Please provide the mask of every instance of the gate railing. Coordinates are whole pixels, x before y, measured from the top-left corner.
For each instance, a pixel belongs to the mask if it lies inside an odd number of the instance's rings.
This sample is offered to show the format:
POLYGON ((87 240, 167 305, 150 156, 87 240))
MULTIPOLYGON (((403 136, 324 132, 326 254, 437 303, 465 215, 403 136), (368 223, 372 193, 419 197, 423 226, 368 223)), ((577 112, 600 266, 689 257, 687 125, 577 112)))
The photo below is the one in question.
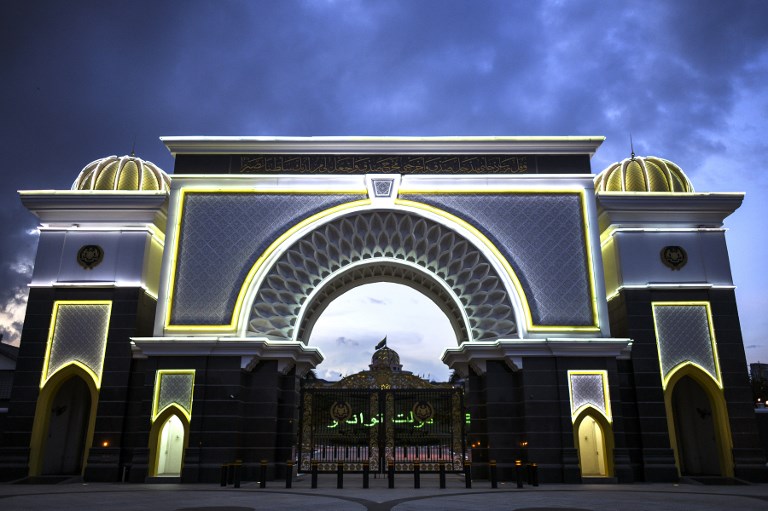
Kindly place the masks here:
POLYGON ((462 471, 465 457, 463 395, 460 388, 431 389, 374 389, 370 390, 306 388, 302 390, 299 453, 299 471, 309 471, 313 461, 317 462, 319 471, 335 471, 339 463, 343 463, 345 472, 363 471, 363 463, 368 462, 371 472, 383 472, 391 462, 397 471, 412 471, 414 462, 419 461, 421 471, 438 471, 441 463, 445 463, 447 471, 462 471))

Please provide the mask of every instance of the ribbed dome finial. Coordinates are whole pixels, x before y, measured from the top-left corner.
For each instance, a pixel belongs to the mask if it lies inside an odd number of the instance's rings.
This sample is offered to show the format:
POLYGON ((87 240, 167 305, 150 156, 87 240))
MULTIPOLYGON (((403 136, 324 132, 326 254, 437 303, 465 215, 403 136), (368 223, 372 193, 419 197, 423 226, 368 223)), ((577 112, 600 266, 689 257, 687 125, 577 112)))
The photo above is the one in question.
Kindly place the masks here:
POLYGON ((632 147, 631 157, 611 165, 601 172, 595 178, 595 192, 627 192, 672 193, 693 193, 694 189, 692 184, 681 168, 669 160, 653 156, 643 157, 635 155, 632 147))
POLYGON ((170 187, 170 177, 161 169, 151 162, 142 160, 134 155, 132 150, 132 155, 119 157, 114 155, 96 160, 85 166, 72 185, 72 190, 92 190, 105 191, 109 190, 126 191, 168 191, 170 187))

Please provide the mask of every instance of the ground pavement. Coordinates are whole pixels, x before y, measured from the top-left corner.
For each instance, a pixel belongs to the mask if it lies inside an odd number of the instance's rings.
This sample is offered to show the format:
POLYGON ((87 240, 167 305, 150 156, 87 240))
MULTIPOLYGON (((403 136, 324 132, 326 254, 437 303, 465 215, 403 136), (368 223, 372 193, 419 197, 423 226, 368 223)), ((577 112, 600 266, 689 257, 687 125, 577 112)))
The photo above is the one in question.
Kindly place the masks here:
POLYGON ((422 475, 420 489, 413 489, 413 476, 398 475, 394 489, 388 489, 386 479, 370 479, 370 489, 362 489, 362 476, 358 474, 345 476, 343 489, 336 489, 336 476, 323 474, 319 478, 318 489, 311 489, 309 477, 298 478, 289 490, 280 481, 270 481, 263 489, 255 482, 244 482, 240 488, 224 487, 213 484, 133 484, 107 483, 15 484, 0 484, 0 511, 31 510, 89 510, 218 511, 295 510, 308 509, 312 511, 399 511, 460 510, 575 511, 591 510, 648 511, 684 510, 707 511, 713 510, 768 511, 768 485, 718 486, 691 484, 656 484, 544 485, 517 489, 515 483, 500 483, 498 489, 491 489, 489 481, 473 481, 473 489, 467 489, 459 476, 449 475, 446 489, 440 489, 437 477, 422 475))

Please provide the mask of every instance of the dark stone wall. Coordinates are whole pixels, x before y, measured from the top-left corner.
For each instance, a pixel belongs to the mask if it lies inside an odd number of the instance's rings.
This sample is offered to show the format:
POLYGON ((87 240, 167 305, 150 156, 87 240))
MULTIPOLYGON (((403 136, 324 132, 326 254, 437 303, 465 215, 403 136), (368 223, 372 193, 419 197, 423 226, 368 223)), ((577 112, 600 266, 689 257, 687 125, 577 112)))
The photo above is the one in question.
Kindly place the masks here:
POLYGON ((296 430, 297 379, 293 370, 286 375, 279 374, 276 361, 262 361, 251 371, 242 370, 240 357, 167 356, 150 358, 142 361, 132 382, 132 392, 141 406, 134 405, 130 421, 131 482, 143 482, 148 475, 150 422, 155 373, 160 369, 196 369, 189 443, 185 453, 182 482, 219 482, 221 465, 238 461, 242 462, 242 480, 254 480, 258 478, 261 459, 268 461, 268 478, 282 477, 286 459, 291 459, 296 430))
POLYGON ((473 478, 488 478, 487 464, 491 460, 496 460, 499 480, 514 480, 514 461, 522 459, 524 454, 519 444, 524 438, 524 408, 522 387, 523 383, 521 373, 513 371, 502 361, 487 361, 485 374, 481 375, 471 371, 465 402, 471 417, 467 438, 467 448, 471 453, 473 478))
POLYGON ((746 360, 733 290, 624 290, 608 304, 613 337, 628 337, 634 340, 630 362, 619 362, 621 406, 624 417, 627 451, 634 476, 639 481, 675 481, 678 477, 669 437, 651 303, 657 301, 710 301, 721 371, 733 442, 733 453, 736 477, 759 481, 766 479, 765 456, 760 448, 746 368, 746 360))
POLYGON ((607 370, 609 377, 609 391, 613 416, 614 449, 613 456, 615 478, 621 482, 632 482, 634 478, 624 433, 624 422, 620 393, 620 377, 616 359, 600 357, 524 357, 522 370, 512 371, 503 361, 488 361, 485 374, 470 373, 466 403, 472 417, 468 437, 468 448, 472 451, 473 477, 487 478, 487 461, 496 460, 499 479, 504 480, 515 480, 515 461, 537 464, 541 481, 547 483, 579 483, 581 479, 577 449, 574 442, 574 432, 571 417, 567 371, 576 369, 591 370, 607 370))
POLYGON ((29 296, 8 415, 0 442, 0 480, 10 480, 26 476, 28 472, 31 434, 37 400, 39 395, 39 386, 54 302, 58 300, 112 300, 112 310, 94 433, 94 446, 108 440, 110 447, 91 448, 85 475, 94 474, 97 480, 117 480, 120 472, 124 424, 126 418, 128 381, 131 373, 131 360, 130 337, 151 335, 156 302, 139 288, 93 289, 69 289, 31 288, 29 296))

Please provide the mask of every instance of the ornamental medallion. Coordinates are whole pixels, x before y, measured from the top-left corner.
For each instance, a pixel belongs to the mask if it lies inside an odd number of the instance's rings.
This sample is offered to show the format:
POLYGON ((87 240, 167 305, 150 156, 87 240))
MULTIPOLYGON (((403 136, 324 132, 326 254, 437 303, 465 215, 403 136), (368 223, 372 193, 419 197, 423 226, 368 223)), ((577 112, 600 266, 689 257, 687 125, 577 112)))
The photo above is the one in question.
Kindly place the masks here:
POLYGON ((346 421, 352 414, 352 410, 351 405, 347 402, 337 402, 339 401, 333 403, 330 409, 330 414, 332 419, 340 423, 346 421))
POLYGON ((660 254, 662 262, 668 267, 673 270, 680 270, 687 262, 687 252, 680 246, 667 246, 662 249, 660 254))
POLYGON ((434 409, 432 405, 426 401, 422 400, 415 403, 412 409, 413 415, 416 420, 423 423, 433 418, 434 414, 434 409))
POLYGON ((97 245, 85 245, 80 248, 77 254, 77 262, 85 269, 90 270, 102 262, 104 254, 103 249, 97 245))

